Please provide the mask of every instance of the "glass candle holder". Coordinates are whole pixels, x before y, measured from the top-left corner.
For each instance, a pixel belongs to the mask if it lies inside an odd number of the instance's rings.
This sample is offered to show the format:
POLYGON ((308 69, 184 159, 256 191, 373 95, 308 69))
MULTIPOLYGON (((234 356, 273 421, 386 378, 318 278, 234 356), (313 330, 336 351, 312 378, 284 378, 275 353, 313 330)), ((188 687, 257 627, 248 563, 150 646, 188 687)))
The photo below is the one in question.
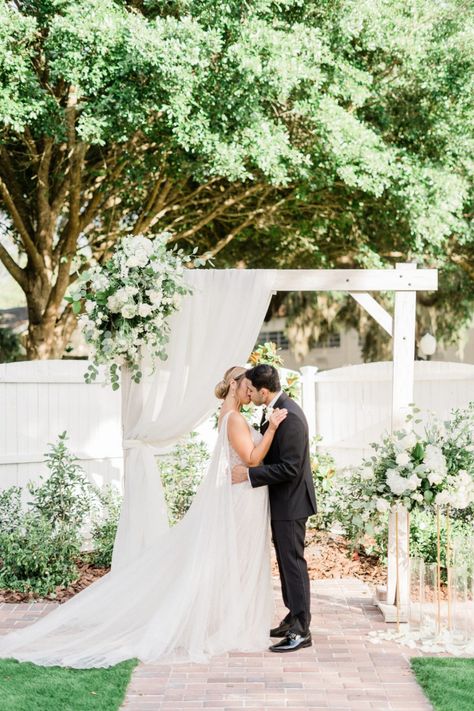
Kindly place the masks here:
POLYGON ((423 616, 425 593, 424 595, 425 577, 425 565, 423 559, 419 558, 410 558, 409 565, 410 582, 409 597, 409 628, 411 632, 420 632, 423 626, 423 616))

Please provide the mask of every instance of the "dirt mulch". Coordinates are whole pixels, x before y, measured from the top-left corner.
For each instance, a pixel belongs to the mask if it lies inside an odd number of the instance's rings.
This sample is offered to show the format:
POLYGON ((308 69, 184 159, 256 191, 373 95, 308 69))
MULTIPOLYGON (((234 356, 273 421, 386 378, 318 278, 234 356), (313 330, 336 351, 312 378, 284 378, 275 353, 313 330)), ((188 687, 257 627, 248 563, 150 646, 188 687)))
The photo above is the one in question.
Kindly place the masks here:
POLYGON ((26 593, 10 590, 0 589, 0 602, 11 603, 29 602, 43 600, 55 601, 61 603, 65 602, 79 592, 109 572, 110 568, 97 568, 85 562, 78 562, 79 575, 78 579, 67 588, 57 587, 55 593, 50 594, 42 597, 35 593, 26 593))
MULTIPOLYGON (((309 577, 313 580, 322 579, 331 579, 349 577, 355 577, 364 581, 374 589, 377 585, 386 584, 387 572, 376 557, 355 553, 351 554, 349 542, 344 537, 323 531, 308 529, 305 544, 305 557, 308 564, 309 577)), ((273 575, 278 576, 278 569, 275 557, 273 557, 272 564, 273 575)))
MULTIPOLYGON (((386 583, 386 570, 376 558, 359 554, 350 555, 350 545, 344 537, 322 531, 308 530, 306 541, 305 556, 308 563, 309 575, 311 579, 320 579, 353 577, 360 578, 373 587, 377 585, 386 583)), ((0 602, 11 603, 30 602, 36 600, 48 600, 63 603, 110 571, 108 568, 96 568, 85 562, 80 562, 78 566, 79 570, 79 577, 73 584, 66 588, 57 587, 55 593, 42 597, 36 594, 0 589, 0 602)), ((275 557, 273 555, 272 564, 273 575, 278 576, 278 570, 275 557)))

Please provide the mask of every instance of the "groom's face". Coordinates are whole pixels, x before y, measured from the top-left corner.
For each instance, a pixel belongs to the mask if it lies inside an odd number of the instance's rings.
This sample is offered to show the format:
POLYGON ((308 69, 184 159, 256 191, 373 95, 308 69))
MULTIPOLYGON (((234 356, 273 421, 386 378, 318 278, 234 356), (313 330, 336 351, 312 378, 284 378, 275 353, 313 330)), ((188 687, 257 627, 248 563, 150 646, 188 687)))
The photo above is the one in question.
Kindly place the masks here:
POLYGON ((250 380, 247 380, 250 397, 251 401, 256 405, 260 405, 265 404, 268 391, 265 387, 258 391, 252 384, 250 380))

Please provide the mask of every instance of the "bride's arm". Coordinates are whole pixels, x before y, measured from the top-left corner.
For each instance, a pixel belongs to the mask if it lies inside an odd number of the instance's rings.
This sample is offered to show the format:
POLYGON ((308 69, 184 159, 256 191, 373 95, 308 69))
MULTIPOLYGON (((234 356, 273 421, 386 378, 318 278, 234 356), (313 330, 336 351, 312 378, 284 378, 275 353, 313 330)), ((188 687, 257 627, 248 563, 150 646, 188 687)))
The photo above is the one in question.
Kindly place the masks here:
POLYGON ((255 466, 262 462, 268 452, 279 424, 286 418, 287 412, 285 409, 275 409, 270 418, 268 427, 260 442, 256 445, 253 440, 247 423, 242 415, 234 411, 229 415, 227 429, 229 440, 232 447, 234 449, 246 466, 255 466))

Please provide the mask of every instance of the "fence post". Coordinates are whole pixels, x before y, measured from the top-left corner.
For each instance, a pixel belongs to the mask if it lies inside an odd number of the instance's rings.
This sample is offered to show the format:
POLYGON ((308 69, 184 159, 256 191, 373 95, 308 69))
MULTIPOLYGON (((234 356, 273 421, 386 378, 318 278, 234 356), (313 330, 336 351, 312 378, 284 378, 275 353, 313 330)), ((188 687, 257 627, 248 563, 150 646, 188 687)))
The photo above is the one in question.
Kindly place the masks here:
POLYGON ((300 368, 302 383, 302 406, 308 422, 310 440, 316 436, 316 402, 315 383, 318 367, 308 365, 300 368))

